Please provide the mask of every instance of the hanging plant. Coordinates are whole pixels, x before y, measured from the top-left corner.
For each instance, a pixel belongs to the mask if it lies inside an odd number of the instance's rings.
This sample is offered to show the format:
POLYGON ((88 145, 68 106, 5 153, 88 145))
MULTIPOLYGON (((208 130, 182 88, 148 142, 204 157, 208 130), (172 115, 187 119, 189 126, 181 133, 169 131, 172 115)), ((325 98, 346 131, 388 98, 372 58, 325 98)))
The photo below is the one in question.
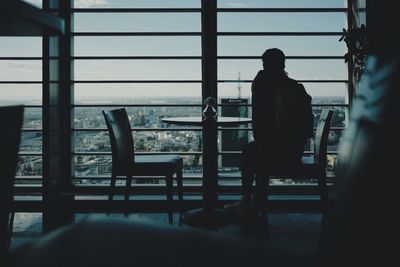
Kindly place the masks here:
POLYGON ((344 56, 345 62, 353 61, 355 66, 354 73, 357 81, 359 81, 364 72, 367 56, 369 52, 368 48, 367 35, 367 30, 364 24, 359 27, 353 27, 348 30, 343 29, 343 33, 339 41, 343 41, 347 44, 348 52, 344 56))

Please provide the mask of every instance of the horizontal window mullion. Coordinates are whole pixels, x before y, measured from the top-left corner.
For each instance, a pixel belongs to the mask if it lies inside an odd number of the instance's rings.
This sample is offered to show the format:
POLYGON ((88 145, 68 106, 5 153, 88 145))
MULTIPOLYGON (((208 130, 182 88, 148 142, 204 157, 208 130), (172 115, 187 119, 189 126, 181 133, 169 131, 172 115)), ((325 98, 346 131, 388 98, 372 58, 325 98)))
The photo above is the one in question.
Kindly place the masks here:
MULTIPOLYGON (((174 154, 183 155, 202 155, 202 153, 201 151, 197 152, 176 152, 178 151, 172 152, 162 152, 158 151, 150 152, 141 152, 135 151, 135 155, 176 155, 174 154)), ((93 155, 106 156, 111 156, 111 151, 109 152, 73 152, 72 155, 75 156, 89 156, 93 155)))
POLYGON ((220 36, 342 36, 344 32, 218 32, 217 35, 220 36))
POLYGON ((20 152, 19 151, 18 156, 28 157, 29 156, 43 156, 43 152, 27 152, 23 151, 25 152, 20 152))
POLYGON ((197 60, 201 59, 201 56, 76 56, 71 58, 74 60, 186 60, 197 60))
MULTIPOLYGON (((218 151, 218 154, 221 155, 228 155, 233 154, 231 155, 238 154, 242 154, 242 151, 238 150, 236 151, 218 151)), ((336 155, 340 153, 337 151, 327 151, 327 155, 336 155)), ((303 154, 306 155, 312 155, 315 153, 312 151, 304 151, 303 154)))
POLYGON ((203 81, 199 80, 75 80, 71 82, 74 83, 200 83, 203 81))
POLYGON ((75 36, 201 36, 201 32, 74 32, 68 35, 75 36))
POLYGON ((44 129, 38 128, 39 129, 29 128, 23 128, 22 127, 21 132, 42 132, 43 130, 44 129))
MULTIPOLYGON (((199 127, 196 128, 132 128, 131 130, 132 132, 139 131, 200 131, 203 129, 199 127)), ((109 131, 105 128, 81 128, 77 129, 72 129, 73 132, 96 132, 109 131)))
POLYGON ((121 106, 126 107, 202 107, 202 105, 200 104, 125 104, 87 104, 89 105, 81 104, 75 104, 77 105, 73 105, 73 107, 123 107, 121 106))
MULTIPOLYGON (((350 81, 346 80, 303 80, 299 79, 296 81, 303 83, 347 83, 350 81)), ((251 83, 254 81, 252 80, 218 80, 218 83, 239 83, 237 82, 246 83, 251 83)))
POLYGON ((0 60, 16 60, 14 61, 23 60, 42 60, 45 58, 41 57, 0 57, 0 60))
MULTIPOLYGON (((191 60, 202 59, 202 56, 75 56, 71 58, 74 60, 185 60, 183 59, 191 60)), ((298 60, 307 59, 311 60, 316 59, 344 59, 344 56, 286 56, 286 60, 298 60)), ((218 56, 217 59, 236 59, 234 60, 241 59, 254 59, 258 60, 262 58, 259 56, 218 56)))
POLYGON ((0 84, 41 84, 44 82, 40 80, 41 81, 20 81, 10 80, 8 81, 2 80, 1 79, 0 84))
POLYGON ((71 11, 75 13, 196 13, 201 12, 201 8, 73 8, 71 11))
MULTIPOLYGON (((199 80, 74 80, 73 83, 200 83, 203 81, 199 80)), ((307 83, 348 83, 348 80, 297 80, 298 82, 307 83)), ((218 83, 235 83, 239 82, 238 80, 218 80, 218 83)), ((240 80, 240 82, 244 83, 250 83, 254 81, 252 80, 240 80)), ((28 82, 1 82, 0 80, 0 83, 30 83, 28 82)), ((43 82, 39 82, 37 83, 41 83, 43 82)))
MULTIPOLYGON (((344 56, 286 56, 285 59, 288 60, 300 60, 307 59, 305 60, 324 59, 344 59, 344 56)), ((253 59, 260 60, 263 58, 260 56, 219 56, 216 58, 221 59, 236 59, 234 60, 241 59, 253 59)))
POLYGON ((340 13, 347 12, 350 10, 347 8, 217 8, 217 12, 222 12, 226 13, 230 12, 234 13, 238 12, 239 13, 245 12, 252 13, 260 13, 258 12, 267 13, 340 13))

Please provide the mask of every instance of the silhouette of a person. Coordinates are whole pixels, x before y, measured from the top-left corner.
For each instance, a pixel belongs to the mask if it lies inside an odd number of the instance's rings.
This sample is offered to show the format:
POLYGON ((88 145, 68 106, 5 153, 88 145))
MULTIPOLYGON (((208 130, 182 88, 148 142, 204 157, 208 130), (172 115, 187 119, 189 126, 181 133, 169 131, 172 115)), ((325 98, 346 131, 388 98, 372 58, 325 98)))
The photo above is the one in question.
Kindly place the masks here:
POLYGON ((252 203, 259 204, 265 197, 263 193, 268 185, 268 177, 256 176, 257 172, 262 172, 265 176, 281 168, 292 168, 299 164, 304 151, 307 138, 313 136, 313 117, 311 103, 311 97, 307 94, 303 85, 288 77, 285 71, 285 54, 276 47, 265 51, 262 56, 263 66, 254 79, 252 85, 252 120, 254 141, 246 145, 242 153, 242 185, 243 197, 238 203, 225 205, 226 210, 236 213, 241 214, 251 207, 252 203), (256 177, 256 188, 254 198, 252 185, 256 177))

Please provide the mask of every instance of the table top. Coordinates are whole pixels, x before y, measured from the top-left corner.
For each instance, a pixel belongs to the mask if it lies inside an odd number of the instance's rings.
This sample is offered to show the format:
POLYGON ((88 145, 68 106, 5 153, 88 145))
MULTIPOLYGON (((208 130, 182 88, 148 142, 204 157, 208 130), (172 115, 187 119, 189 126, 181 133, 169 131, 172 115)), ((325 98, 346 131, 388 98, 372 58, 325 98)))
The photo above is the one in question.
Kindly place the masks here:
MULTIPOLYGON (((179 125, 188 125, 201 126, 203 122, 203 118, 200 116, 196 116, 198 117, 175 117, 163 118, 162 121, 168 123, 179 125)), ((251 118, 233 117, 217 117, 217 125, 222 126, 238 125, 243 124, 251 123, 252 122, 251 118)))

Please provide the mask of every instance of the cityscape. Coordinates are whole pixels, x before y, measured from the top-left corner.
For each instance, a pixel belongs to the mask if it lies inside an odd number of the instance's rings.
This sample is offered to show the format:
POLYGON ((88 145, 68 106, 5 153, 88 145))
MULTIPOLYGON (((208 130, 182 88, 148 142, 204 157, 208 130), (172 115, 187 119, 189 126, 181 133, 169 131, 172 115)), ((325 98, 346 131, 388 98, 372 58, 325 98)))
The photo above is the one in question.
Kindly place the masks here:
MULTIPOLYGON (((133 131, 135 153, 154 153, 171 152, 179 154, 184 151, 184 176, 193 177, 201 177, 202 171, 201 142, 202 136, 201 127, 172 125, 162 122, 163 117, 199 116, 201 112, 200 99, 187 97, 187 98, 166 97, 154 98, 139 98, 127 104, 124 98, 108 99, 108 104, 123 103, 127 105, 139 105, 135 107, 126 107, 133 131)), ((74 112, 74 124, 73 145, 74 152, 73 171, 76 183, 104 183, 109 181, 111 170, 111 147, 104 119, 101 110, 106 109, 112 109, 117 107, 101 107, 89 107, 94 104, 99 105, 95 98, 77 103, 74 112)), ((16 177, 37 177, 42 175, 42 158, 40 153, 42 148, 42 121, 40 108, 25 108, 24 129, 30 129, 22 134, 19 163, 16 177)), ((240 173, 240 147, 253 139, 250 128, 240 130, 240 127, 251 127, 249 126, 240 126, 237 130, 219 131, 218 137, 219 151, 232 152, 220 155, 218 165, 220 175, 232 177, 232 181, 239 181, 240 173)), ((328 143, 328 152, 334 152, 328 156, 328 173, 333 174, 336 166, 336 155, 341 133, 340 128, 346 125, 347 115, 346 109, 341 105, 345 104, 345 97, 325 97, 313 97, 313 110, 315 127, 322 107, 318 104, 331 105, 335 111, 331 126, 339 128, 330 132, 328 143)), ((230 106, 228 111, 226 106, 219 106, 218 113, 224 116, 251 116, 251 106, 242 103, 250 103, 250 99, 243 97, 237 107, 230 106)), ((313 144, 311 139, 306 145, 307 156, 312 156, 313 144)), ((233 100, 237 102, 236 98, 220 98, 220 103, 233 100)), ((149 182, 158 183, 158 179, 148 179, 149 182)))

